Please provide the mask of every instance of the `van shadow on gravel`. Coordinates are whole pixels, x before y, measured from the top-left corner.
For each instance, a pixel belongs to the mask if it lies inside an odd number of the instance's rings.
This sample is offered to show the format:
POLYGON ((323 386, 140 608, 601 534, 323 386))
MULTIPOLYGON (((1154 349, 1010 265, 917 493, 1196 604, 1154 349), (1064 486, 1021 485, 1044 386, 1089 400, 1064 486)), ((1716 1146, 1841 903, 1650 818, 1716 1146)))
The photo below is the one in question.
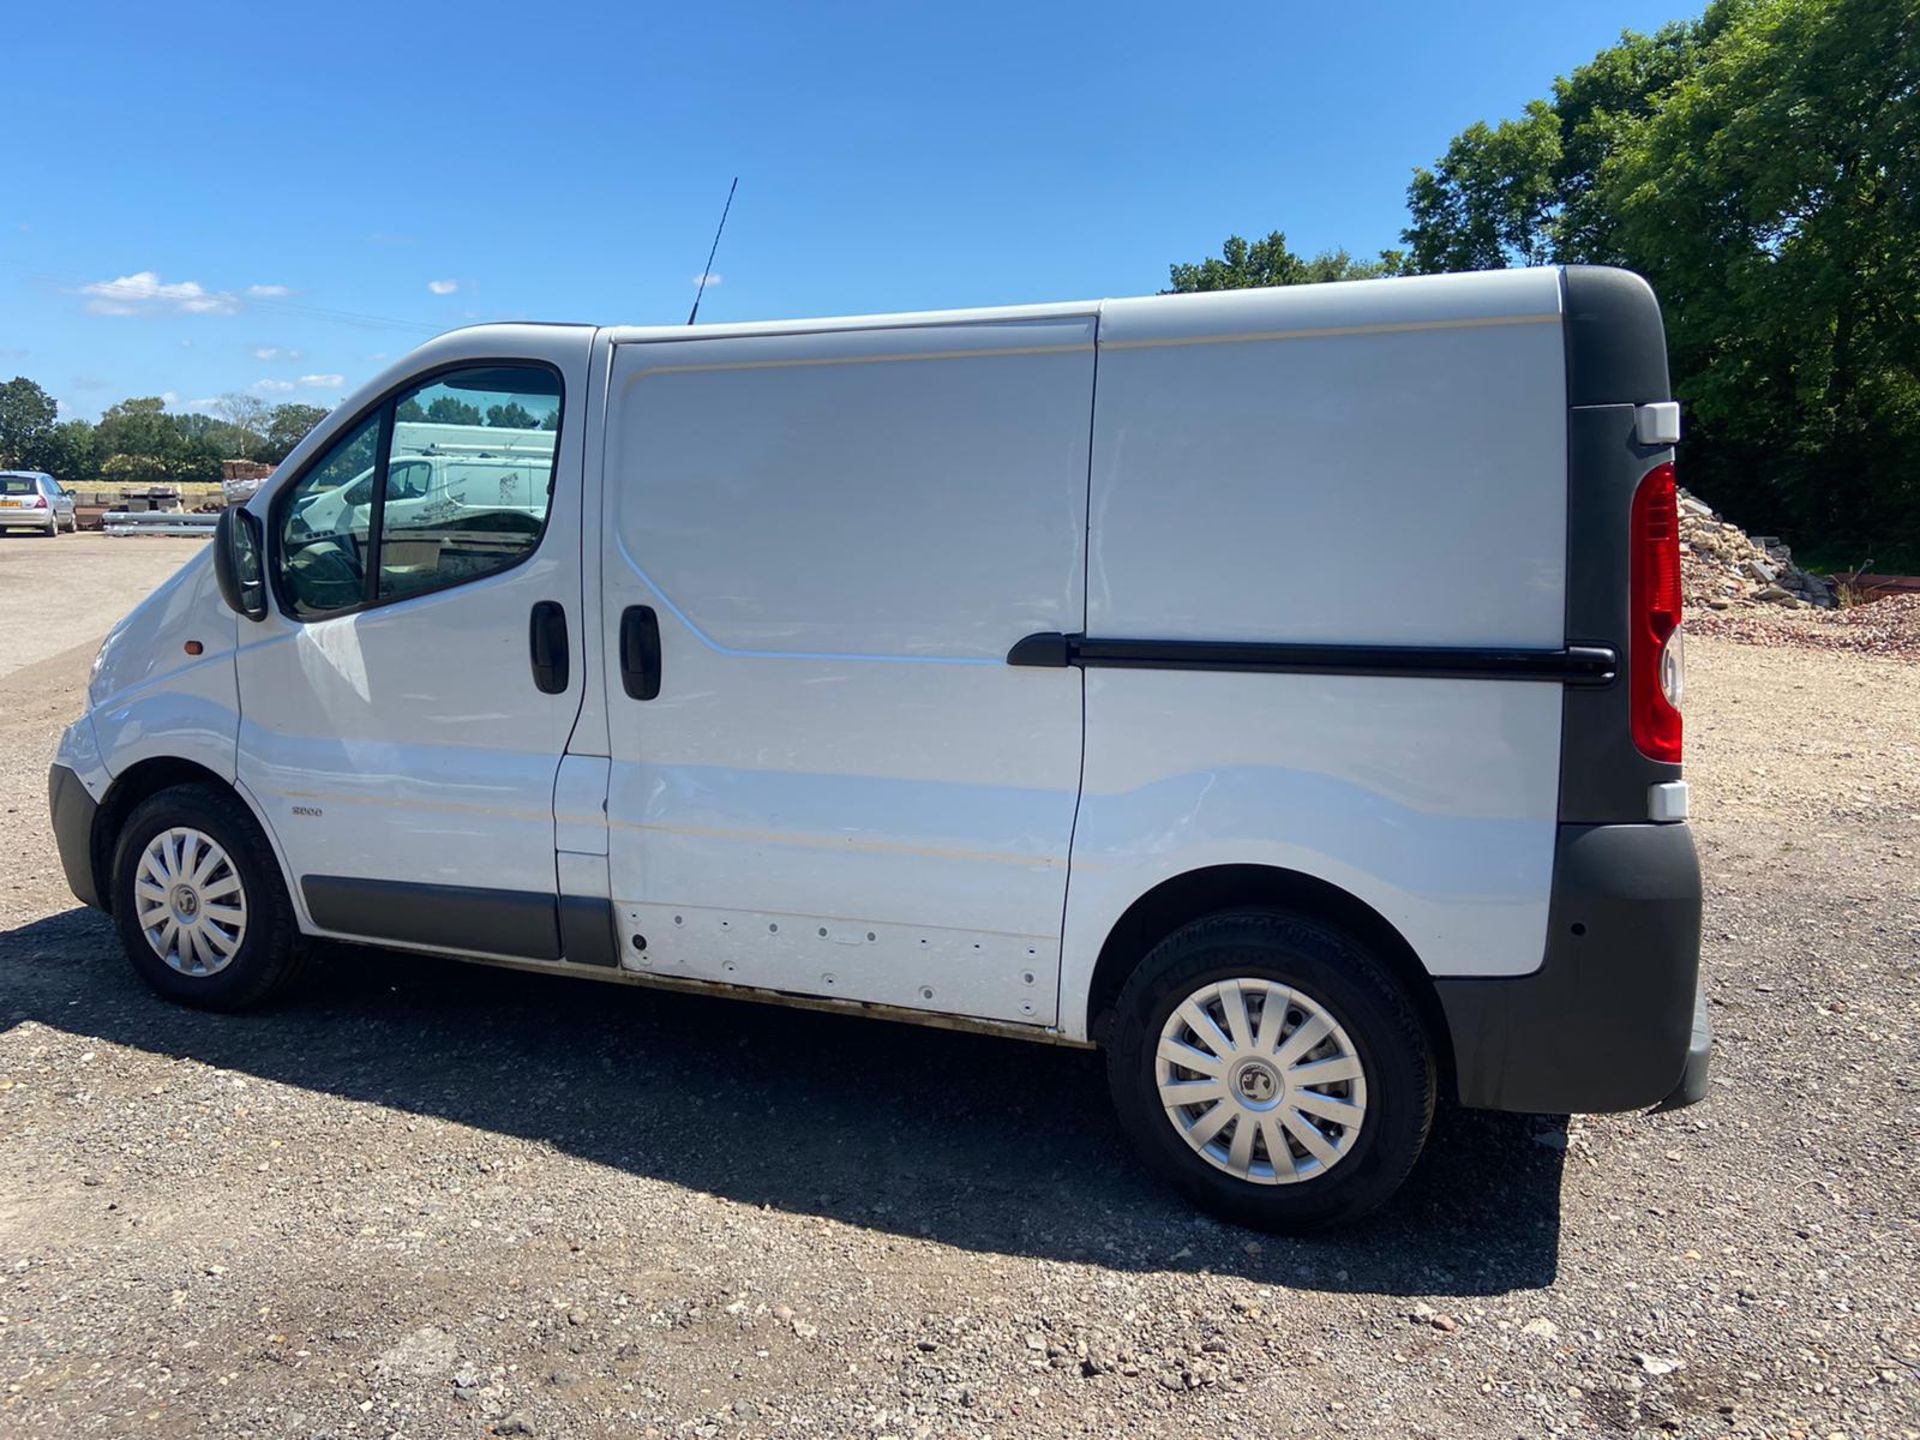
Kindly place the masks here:
POLYGON ((207 1015, 159 1001, 134 977, 104 916, 77 909, 0 933, 0 1029, 32 1021, 66 1032, 539 1142, 600 1164, 744 1203, 821 1216, 963 1248, 1135 1270, 1209 1270, 1280 1286, 1379 1294, 1482 1295, 1550 1285, 1557 1271, 1565 1120, 1442 1110, 1422 1163, 1384 1212, 1355 1227, 1302 1241, 1263 1236, 1211 1221, 1142 1174, 1111 1117, 1098 1054, 863 1019, 530 974, 354 947, 330 947, 277 1008, 246 1016, 207 1015))

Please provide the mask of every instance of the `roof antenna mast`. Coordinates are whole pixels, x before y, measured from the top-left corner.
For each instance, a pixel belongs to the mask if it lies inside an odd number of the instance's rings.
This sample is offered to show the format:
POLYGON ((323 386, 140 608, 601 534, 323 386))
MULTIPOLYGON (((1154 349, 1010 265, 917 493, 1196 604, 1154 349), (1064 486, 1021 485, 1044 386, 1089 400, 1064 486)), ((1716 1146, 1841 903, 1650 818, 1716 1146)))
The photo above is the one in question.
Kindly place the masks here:
POLYGON ((734 176, 720 220, 716 231, 706 264, 700 276, 695 298, 687 323, 690 327, 695 323, 701 298, 711 274, 712 265, 738 183, 738 176, 734 176))

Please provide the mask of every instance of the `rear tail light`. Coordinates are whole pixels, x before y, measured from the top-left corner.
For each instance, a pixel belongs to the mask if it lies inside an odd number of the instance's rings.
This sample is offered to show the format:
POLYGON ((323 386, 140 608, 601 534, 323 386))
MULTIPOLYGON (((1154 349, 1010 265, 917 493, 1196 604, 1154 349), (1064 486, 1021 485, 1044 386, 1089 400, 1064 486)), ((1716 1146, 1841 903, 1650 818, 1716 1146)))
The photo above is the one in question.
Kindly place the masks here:
POLYGON ((48 503, 45 497, 40 495, 35 495, 28 503, 26 508, 37 509, 43 509, 47 508, 48 503))
POLYGON ((1636 493, 1631 512, 1631 600, 1629 674, 1632 737, 1638 749, 1651 760, 1677 764, 1682 758, 1683 645, 1681 636, 1682 598, 1677 493, 1674 466, 1667 462, 1646 473, 1636 493))

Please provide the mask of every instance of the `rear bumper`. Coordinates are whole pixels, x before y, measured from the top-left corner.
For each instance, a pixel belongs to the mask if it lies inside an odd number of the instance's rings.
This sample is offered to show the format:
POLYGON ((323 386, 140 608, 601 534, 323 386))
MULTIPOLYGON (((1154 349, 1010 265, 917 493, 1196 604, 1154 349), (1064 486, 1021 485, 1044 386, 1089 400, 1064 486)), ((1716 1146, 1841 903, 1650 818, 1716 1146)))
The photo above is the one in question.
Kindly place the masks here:
POLYGON ((1537 972, 1516 978, 1440 978, 1435 984, 1450 1029, 1460 1103, 1471 1107, 1543 1113, 1601 1112, 1687 1105, 1705 1097, 1711 1040, 1699 978, 1701 880, 1690 829, 1684 824, 1561 825, 1559 830, 1544 960, 1537 972))
POLYGON ((92 855, 92 836, 98 805, 73 769, 56 763, 49 770, 49 802, 52 824, 61 861, 70 889, 83 904, 99 909, 101 903, 95 882, 92 855))

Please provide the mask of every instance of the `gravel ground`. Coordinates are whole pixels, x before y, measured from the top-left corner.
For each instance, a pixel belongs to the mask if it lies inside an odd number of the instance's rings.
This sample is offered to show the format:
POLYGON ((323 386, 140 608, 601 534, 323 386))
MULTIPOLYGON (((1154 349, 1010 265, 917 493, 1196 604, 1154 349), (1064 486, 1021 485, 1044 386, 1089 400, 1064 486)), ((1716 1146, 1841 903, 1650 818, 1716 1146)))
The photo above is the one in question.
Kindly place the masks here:
POLYGON ((1920 594, 1904 594, 1841 610, 1786 610, 1769 607, 1718 612, 1707 610, 1689 611, 1686 622, 1690 634, 1712 636, 1763 646, 1790 645, 1920 661, 1920 594))
MULTIPOLYGON (((162 1005, 133 980, 106 923, 67 897, 45 822, 44 764, 58 728, 78 707, 95 635, 76 619, 51 654, 30 626, 0 630, 0 705, 11 741, 0 761, 0 846, 15 857, 0 903, 0 1427, 5 1436, 780 1436, 1645 1435, 1920 1436, 1920 1185, 1916 1185, 1920 898, 1920 683, 1895 661, 1697 638, 1691 647, 1692 776, 1710 896, 1706 959, 1719 1043, 1712 1100, 1676 1115, 1573 1119, 1442 1113, 1429 1153, 1396 1203, 1364 1226, 1305 1242, 1258 1237, 1202 1219, 1140 1176, 1109 1119, 1097 1057, 1004 1041, 340 950, 272 1013, 214 1018, 162 1005)), ((43 596, 68 583, 116 611, 152 580, 161 542, 64 540, 45 549, 0 545, 0 597, 43 596)))

